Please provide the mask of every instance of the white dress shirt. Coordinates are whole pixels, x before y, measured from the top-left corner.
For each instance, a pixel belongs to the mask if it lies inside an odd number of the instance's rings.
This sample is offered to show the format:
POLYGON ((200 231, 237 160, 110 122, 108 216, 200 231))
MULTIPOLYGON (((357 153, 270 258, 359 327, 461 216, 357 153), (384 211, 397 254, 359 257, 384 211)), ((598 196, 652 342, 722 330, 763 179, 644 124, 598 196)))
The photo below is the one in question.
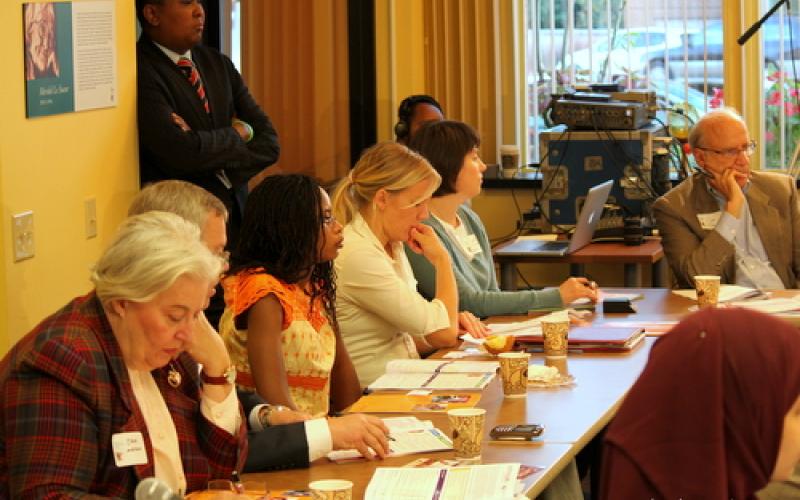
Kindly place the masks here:
MULTIPOLYGON (((715 229, 723 238, 735 247, 736 281, 737 285, 759 289, 785 289, 784 284, 771 264, 750 212, 749 204, 745 198, 740 217, 738 219, 724 210, 727 203, 726 198, 709 186, 709 190, 720 206, 721 215, 715 229)), ((749 181, 743 190, 746 194, 750 185, 749 181)))
POLYGON ((417 292, 417 283, 400 241, 393 244, 393 257, 388 254, 363 218, 357 213, 355 218, 344 227, 344 246, 335 262, 337 281, 337 318, 342 336, 355 367, 362 387, 368 385, 385 372, 386 363, 392 359, 417 358, 418 354, 412 337, 422 337, 450 326, 450 320, 446 306, 438 299, 428 301, 417 292))
MULTIPOLYGON (((333 449, 331 432, 326 418, 318 418, 305 421, 304 426, 308 448, 308 458, 309 462, 313 462, 318 459, 327 455, 333 449)), ((263 431, 264 428, 259 417, 259 413, 262 408, 267 405, 261 404, 253 407, 248 417, 251 430, 256 431, 263 431)))

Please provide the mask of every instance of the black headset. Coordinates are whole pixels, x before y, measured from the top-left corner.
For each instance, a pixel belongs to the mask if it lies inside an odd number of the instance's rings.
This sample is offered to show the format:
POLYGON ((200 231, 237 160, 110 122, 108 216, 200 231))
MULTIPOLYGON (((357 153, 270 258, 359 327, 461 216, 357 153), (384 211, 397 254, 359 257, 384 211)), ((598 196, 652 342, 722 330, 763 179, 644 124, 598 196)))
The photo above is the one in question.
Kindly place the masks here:
POLYGON ((398 110, 398 121, 394 128, 394 132, 398 140, 406 138, 410 131, 410 121, 412 117, 415 106, 424 103, 429 104, 437 108, 443 115, 444 113, 439 103, 433 97, 424 95, 412 95, 404 99, 400 104, 398 110))

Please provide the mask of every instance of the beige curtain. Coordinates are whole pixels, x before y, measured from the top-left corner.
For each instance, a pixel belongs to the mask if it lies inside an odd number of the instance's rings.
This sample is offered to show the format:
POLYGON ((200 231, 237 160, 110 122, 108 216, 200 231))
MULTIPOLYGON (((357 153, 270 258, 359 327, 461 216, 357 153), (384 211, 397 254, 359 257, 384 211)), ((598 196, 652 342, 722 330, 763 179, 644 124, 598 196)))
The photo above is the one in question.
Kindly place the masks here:
POLYGON ((425 77, 427 92, 436 97, 442 105, 448 118, 460 120, 470 124, 479 131, 482 141, 481 148, 484 159, 488 162, 493 161, 497 150, 498 118, 498 90, 496 81, 495 25, 496 16, 493 0, 429 0, 424 3, 424 26, 426 46, 425 55, 425 77))
MULTIPOLYGON (((261 0, 242 0, 242 74, 253 95, 273 121, 278 133, 281 147, 281 157, 276 165, 281 171, 305 173, 325 182, 329 182, 346 174, 350 166, 349 143, 349 112, 347 26, 347 0, 303 0, 283 1, 261 0)), ((272 167, 265 172, 277 170, 272 167)))

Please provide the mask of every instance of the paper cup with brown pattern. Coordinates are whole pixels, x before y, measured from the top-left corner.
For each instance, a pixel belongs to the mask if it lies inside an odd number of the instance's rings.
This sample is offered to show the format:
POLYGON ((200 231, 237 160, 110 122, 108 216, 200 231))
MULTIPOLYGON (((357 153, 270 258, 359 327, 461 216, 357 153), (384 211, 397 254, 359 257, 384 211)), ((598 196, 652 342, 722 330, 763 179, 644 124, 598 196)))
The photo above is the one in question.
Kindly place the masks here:
POLYGON ((311 493, 312 500, 352 500, 352 492, 353 484, 351 481, 338 479, 328 479, 326 480, 319 480, 311 482, 308 486, 311 493))
POLYGON ((481 448, 486 410, 477 408, 464 408, 462 409, 454 409, 447 412, 452 431, 452 439, 456 458, 475 459, 481 458, 481 448))
POLYGON ((720 285, 720 277, 713 275, 698 275, 694 277, 698 308, 714 307, 717 305, 718 301, 720 285))
POLYGON ((508 352, 499 354, 498 357, 504 394, 507 397, 525 397, 527 393, 528 369, 530 354, 519 352, 508 352))
POLYGON ((543 348, 545 356, 550 357, 564 357, 567 355, 568 343, 569 319, 542 319, 541 322, 543 341, 543 348))

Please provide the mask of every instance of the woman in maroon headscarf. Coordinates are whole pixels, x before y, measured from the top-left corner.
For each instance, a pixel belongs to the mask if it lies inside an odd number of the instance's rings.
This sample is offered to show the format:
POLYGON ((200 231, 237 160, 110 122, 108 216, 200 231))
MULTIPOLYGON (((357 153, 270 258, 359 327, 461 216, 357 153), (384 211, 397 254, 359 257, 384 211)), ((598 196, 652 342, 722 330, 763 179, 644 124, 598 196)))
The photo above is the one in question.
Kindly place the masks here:
POLYGON ((771 481, 787 480, 800 457, 800 334, 794 326, 775 318, 744 309, 711 309, 696 313, 683 321, 654 345, 647 366, 627 396, 605 437, 601 499, 751 499, 771 481))

